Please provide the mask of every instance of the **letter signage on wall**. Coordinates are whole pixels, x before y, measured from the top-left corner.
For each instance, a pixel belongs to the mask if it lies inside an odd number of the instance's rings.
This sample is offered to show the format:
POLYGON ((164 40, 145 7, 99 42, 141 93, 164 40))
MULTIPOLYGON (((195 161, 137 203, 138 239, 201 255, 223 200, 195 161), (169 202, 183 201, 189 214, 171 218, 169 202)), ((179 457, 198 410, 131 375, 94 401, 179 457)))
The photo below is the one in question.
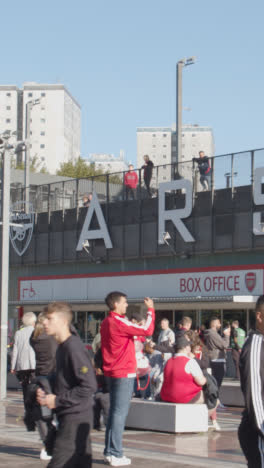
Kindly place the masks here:
POLYGON ((107 227, 97 195, 95 191, 93 193, 91 202, 87 212, 86 216, 80 236, 76 250, 81 251, 86 240, 103 239, 105 243, 106 248, 109 249, 113 247, 109 234, 107 227), (89 229, 91 223, 92 217, 95 212, 98 222, 100 229, 92 230, 89 229))
POLYGON ((166 221, 172 221, 174 225, 178 231, 185 242, 194 242, 195 240, 183 222, 182 219, 186 218, 190 216, 192 212, 192 184, 189 180, 183 179, 172 181, 159 184, 159 233, 158 244, 165 244, 164 238, 164 234, 166 231, 166 221), (182 190, 183 188, 185 192, 185 207, 183 208, 171 210, 166 210, 165 203, 165 195, 166 191, 182 190))

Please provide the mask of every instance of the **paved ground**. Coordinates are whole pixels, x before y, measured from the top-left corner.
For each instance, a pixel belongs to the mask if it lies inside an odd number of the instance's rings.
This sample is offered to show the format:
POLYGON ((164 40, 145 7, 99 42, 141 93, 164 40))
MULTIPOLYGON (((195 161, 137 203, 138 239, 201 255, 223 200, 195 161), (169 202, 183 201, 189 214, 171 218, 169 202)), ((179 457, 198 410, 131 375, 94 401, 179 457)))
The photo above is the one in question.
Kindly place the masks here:
MULTIPOLYGON (((143 468, 182 468, 200 467, 225 468, 242 468, 246 467, 245 461, 240 449, 236 433, 240 418, 241 409, 229 408, 220 412, 218 417, 222 430, 220 434, 209 430, 208 434, 188 434, 177 435, 146 431, 126 431, 124 437, 125 454, 133 458, 132 467, 143 468)), ((0 468, 7 468, 43 468, 47 466, 47 462, 40 461, 39 456, 41 446, 37 432, 29 433, 25 430, 22 419, 23 411, 21 392, 10 391, 5 402, 0 402, 0 468)), ((104 438, 104 432, 93 432, 92 436, 93 444, 93 456, 94 460, 93 467, 97 468, 105 466, 102 457, 104 438)))

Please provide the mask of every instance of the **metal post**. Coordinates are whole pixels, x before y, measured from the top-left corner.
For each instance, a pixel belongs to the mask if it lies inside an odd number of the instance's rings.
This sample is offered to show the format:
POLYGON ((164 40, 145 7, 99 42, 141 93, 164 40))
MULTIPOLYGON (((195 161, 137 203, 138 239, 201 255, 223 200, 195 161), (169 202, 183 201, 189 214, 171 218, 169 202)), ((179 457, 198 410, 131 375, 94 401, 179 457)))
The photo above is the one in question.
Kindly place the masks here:
POLYGON ((33 105, 32 101, 29 101, 26 105, 26 119, 25 138, 27 143, 26 146, 25 158, 24 177, 25 194, 26 210, 27 208, 27 203, 29 202, 30 182, 30 142, 29 144, 30 136, 30 128, 31 112, 33 105))
POLYGON ((177 81, 176 85, 177 91, 176 117, 176 129, 177 149, 177 162, 181 162, 182 138, 182 69, 184 65, 184 61, 179 61, 177 64, 177 81))
POLYGON ((2 229, 2 247, 1 270, 1 297, 0 324, 1 324, 0 335, 0 399, 4 399, 6 395, 7 367, 7 342, 8 320, 8 294, 9 272, 9 229, 10 207, 10 174, 11 156, 10 151, 6 149, 3 156, 3 175, 2 184, 3 206, 2 229))

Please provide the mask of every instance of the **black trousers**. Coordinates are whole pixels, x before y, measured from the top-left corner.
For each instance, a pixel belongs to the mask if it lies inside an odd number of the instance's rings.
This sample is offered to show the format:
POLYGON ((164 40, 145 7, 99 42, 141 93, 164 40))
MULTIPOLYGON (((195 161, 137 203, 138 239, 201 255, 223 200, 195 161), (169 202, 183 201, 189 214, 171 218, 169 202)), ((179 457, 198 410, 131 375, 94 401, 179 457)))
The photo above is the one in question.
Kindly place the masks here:
POLYGON ((107 424, 108 417, 110 405, 110 395, 109 393, 105 393, 99 391, 99 392, 95 393, 94 400, 95 400, 94 407, 94 428, 99 430, 101 425, 100 420, 101 413, 102 411, 105 427, 107 424))
POLYGON ((131 199, 134 200, 136 199, 136 189, 128 186, 126 186, 126 200, 129 200, 131 195, 131 199))
POLYGON ((35 370, 23 370, 19 371, 16 371, 16 376, 19 381, 20 382, 22 387, 23 395, 24 406, 26 407, 25 403, 27 390, 28 385, 29 385, 34 378, 35 376, 35 370))
POLYGON ((259 435, 255 428, 253 428, 246 418, 243 417, 240 425, 238 431, 238 436, 241 448, 247 460, 248 468, 264 468, 264 438, 259 435))
POLYGON ((226 368, 226 363, 224 362, 217 362, 211 361, 211 363, 210 365, 212 370, 212 374, 215 379, 216 379, 219 390, 220 388, 225 374, 226 368))
POLYGON ((240 379, 240 373, 239 366, 240 354, 238 350, 234 349, 232 349, 232 357, 235 365, 236 371, 236 378, 240 379))
POLYGON ((144 178, 145 185, 147 190, 147 192, 150 198, 152 196, 150 188, 151 178, 144 178))
POLYGON ((88 421, 78 421, 72 420, 68 417, 59 421, 59 428, 57 433, 54 447, 51 461, 49 463, 47 468, 91 468, 92 464, 92 459, 90 433, 91 425, 88 421))

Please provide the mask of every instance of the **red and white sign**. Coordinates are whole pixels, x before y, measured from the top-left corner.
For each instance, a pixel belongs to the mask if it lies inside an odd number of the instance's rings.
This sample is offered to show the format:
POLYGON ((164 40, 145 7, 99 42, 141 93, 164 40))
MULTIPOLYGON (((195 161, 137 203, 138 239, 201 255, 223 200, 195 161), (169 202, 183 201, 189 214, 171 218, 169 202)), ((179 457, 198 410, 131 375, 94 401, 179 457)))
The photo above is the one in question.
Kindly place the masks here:
POLYGON ((159 298, 194 298, 215 297, 259 295, 263 294, 263 267, 258 265, 249 266, 219 267, 214 268, 174 270, 161 270, 109 273, 85 275, 72 275, 20 278, 19 283, 19 297, 21 301, 47 301, 62 300, 66 301, 83 300, 102 301, 109 292, 113 290, 123 291, 130 298, 141 298, 147 296, 159 298))

